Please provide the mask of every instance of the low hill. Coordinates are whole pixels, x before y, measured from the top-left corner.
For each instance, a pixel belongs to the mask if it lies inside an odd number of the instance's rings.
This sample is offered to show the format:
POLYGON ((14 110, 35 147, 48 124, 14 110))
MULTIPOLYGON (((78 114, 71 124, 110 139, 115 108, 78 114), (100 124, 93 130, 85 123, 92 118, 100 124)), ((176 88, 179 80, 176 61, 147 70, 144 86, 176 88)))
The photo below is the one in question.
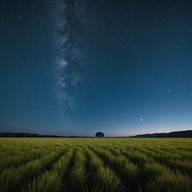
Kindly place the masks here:
POLYGON ((178 131, 166 133, 160 133, 146 134, 131 136, 133 138, 192 138, 192 130, 186 130, 184 131, 178 131))

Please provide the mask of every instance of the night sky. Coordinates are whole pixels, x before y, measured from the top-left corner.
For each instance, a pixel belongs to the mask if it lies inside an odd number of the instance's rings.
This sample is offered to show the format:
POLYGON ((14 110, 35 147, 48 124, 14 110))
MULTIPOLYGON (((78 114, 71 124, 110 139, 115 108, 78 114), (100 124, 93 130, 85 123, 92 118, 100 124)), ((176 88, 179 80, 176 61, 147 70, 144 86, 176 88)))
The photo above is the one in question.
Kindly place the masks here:
POLYGON ((126 136, 145 133, 164 132, 179 130, 187 130, 192 128, 192 1, 186 0, 80 0, 1 0, 0 11, 0 131, 29 132, 45 134, 94 136, 96 131, 103 131, 106 136, 126 136))

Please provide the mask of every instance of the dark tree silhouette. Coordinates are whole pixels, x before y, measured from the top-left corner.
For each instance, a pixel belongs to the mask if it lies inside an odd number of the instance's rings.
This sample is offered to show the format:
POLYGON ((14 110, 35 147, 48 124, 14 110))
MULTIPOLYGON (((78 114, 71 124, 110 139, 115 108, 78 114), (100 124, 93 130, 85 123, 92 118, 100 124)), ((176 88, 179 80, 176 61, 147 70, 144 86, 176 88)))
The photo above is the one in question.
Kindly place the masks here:
POLYGON ((104 133, 102 132, 98 132, 94 135, 97 137, 104 137, 104 133))

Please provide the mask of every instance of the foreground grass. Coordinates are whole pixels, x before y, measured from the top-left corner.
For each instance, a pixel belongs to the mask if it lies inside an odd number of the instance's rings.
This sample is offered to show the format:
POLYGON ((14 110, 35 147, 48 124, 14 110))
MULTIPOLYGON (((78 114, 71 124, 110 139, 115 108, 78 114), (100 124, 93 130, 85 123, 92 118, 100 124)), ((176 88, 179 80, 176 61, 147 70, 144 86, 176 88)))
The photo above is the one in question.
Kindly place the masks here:
POLYGON ((123 191, 134 192, 192 192, 192 139, 115 139, 101 138, 83 139, 75 138, 77 139, 43 138, 0 138, 0 192, 58 192, 62 191, 71 192, 84 192, 88 191, 93 192, 119 192, 123 191))

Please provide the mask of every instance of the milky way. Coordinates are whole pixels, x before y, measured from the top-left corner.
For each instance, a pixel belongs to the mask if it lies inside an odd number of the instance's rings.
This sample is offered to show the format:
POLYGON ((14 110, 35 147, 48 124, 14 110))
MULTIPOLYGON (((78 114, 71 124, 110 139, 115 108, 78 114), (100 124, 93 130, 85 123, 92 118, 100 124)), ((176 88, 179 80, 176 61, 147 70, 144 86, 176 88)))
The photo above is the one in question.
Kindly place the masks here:
POLYGON ((138 0, 51 0, 40 1, 36 0, 2 0, 0 8, 0 121, 0 131, 25 132, 44 134, 94 136, 96 132, 101 131, 107 136, 125 136, 144 133, 167 132, 191 129, 192 125, 192 53, 192 1, 184 0, 150 0, 146 1, 138 0))
POLYGON ((73 0, 64 0, 59 3, 59 8, 60 6, 59 12, 60 12, 58 20, 58 25, 57 54, 57 60, 56 58, 57 68, 58 90, 59 103, 61 104, 63 112, 68 112, 74 109, 76 104, 79 87, 82 74, 82 67, 81 60, 82 54, 80 48, 82 41, 83 33, 78 7, 77 1, 73 0))

